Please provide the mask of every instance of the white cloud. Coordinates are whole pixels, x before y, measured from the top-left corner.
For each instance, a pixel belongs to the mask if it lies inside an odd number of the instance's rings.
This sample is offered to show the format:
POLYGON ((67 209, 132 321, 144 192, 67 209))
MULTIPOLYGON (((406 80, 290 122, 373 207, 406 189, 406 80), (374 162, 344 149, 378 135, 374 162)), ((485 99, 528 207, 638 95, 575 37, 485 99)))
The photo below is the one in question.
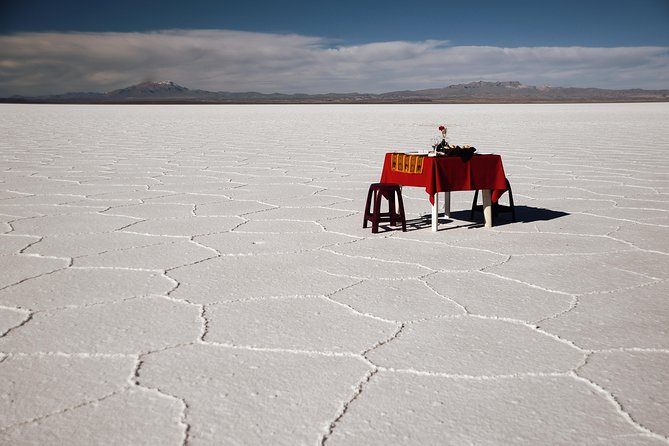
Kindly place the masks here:
POLYGON ((505 48, 486 46, 451 46, 445 41, 408 42, 404 41, 382 42, 348 46, 334 46, 327 39, 301 35, 256 33, 221 30, 168 30, 145 33, 28 33, 0 36, 0 96, 49 94, 76 91, 108 91, 147 80, 169 79, 187 87, 217 91, 305 92, 379 92, 403 89, 433 88, 477 80, 517 80, 528 84, 612 88, 669 88, 669 47, 586 48, 582 47, 535 47, 505 48))

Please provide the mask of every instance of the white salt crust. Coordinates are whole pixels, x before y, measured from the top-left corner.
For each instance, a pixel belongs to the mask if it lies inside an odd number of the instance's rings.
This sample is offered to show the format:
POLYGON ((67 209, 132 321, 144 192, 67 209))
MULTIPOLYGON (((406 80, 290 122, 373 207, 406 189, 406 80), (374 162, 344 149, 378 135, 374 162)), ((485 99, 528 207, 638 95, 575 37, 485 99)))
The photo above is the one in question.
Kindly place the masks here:
POLYGON ((669 307, 667 303, 669 267, 669 144, 667 103, 566 105, 219 106, 74 106, 0 105, 0 291, 0 444, 314 444, 565 444, 651 445, 669 443, 669 307), (473 192, 452 193, 452 218, 443 220, 437 233, 430 231, 429 206, 424 189, 403 188, 410 231, 362 229, 362 212, 368 184, 378 181, 385 151, 425 149, 443 122, 454 142, 501 154, 516 202, 517 223, 502 213, 490 230, 468 219, 473 192))

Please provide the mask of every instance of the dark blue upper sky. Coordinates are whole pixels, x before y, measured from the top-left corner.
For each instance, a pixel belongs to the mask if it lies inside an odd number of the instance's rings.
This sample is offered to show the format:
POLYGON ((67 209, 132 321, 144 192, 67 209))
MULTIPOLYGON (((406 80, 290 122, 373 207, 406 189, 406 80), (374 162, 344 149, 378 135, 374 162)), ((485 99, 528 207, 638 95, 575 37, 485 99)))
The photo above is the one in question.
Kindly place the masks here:
POLYGON ((392 0, 381 1, 359 0, 293 0, 275 1, 253 0, 218 1, 192 0, 181 2, 150 0, 125 0, 103 1, 81 0, 0 0, 0 34, 28 31, 105 31, 126 32, 174 29, 225 29, 274 33, 294 33, 332 39, 338 44, 350 44, 397 40, 419 41, 428 39, 447 40, 456 45, 489 45, 510 47, 527 46, 597 46, 602 47, 660 45, 669 45, 669 0, 555 0, 548 2, 537 0, 467 0, 454 1, 392 0))

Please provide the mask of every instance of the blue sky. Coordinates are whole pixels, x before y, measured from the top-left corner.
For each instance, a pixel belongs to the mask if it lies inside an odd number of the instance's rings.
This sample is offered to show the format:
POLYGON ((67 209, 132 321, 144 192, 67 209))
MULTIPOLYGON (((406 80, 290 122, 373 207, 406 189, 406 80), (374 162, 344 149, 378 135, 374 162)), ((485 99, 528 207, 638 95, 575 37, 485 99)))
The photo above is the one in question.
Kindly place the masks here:
POLYGON ((219 91, 306 92, 373 92, 440 87, 456 83, 483 80, 518 80, 526 84, 612 88, 669 88, 669 0, 650 0, 456 1, 370 1, 366 0, 298 1, 214 1, 192 0, 185 2, 127 0, 105 1, 82 1, 2 0, 0 4, 0 95, 59 93, 69 91, 106 91, 147 80, 169 79, 187 87, 219 91))

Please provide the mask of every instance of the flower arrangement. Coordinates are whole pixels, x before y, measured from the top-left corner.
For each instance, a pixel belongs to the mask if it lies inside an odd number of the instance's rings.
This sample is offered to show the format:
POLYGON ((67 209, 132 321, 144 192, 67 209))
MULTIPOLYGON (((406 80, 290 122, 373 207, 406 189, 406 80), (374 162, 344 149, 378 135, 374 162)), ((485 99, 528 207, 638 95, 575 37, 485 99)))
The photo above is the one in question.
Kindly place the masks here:
POLYGON ((469 145, 464 145, 462 146, 449 144, 447 140, 447 127, 441 124, 438 128, 441 134, 441 141, 432 145, 435 155, 460 156, 467 161, 471 157, 476 150, 477 149, 469 145))
POLYGON ((443 125, 439 125, 438 129, 441 133, 442 136, 440 141, 432 145, 433 149, 437 152, 442 152, 449 148, 450 148, 450 146, 447 141, 447 127, 443 125))
POLYGON ((447 134, 447 129, 444 125, 440 125, 438 128, 438 129, 441 133, 444 140, 446 140, 447 134))

